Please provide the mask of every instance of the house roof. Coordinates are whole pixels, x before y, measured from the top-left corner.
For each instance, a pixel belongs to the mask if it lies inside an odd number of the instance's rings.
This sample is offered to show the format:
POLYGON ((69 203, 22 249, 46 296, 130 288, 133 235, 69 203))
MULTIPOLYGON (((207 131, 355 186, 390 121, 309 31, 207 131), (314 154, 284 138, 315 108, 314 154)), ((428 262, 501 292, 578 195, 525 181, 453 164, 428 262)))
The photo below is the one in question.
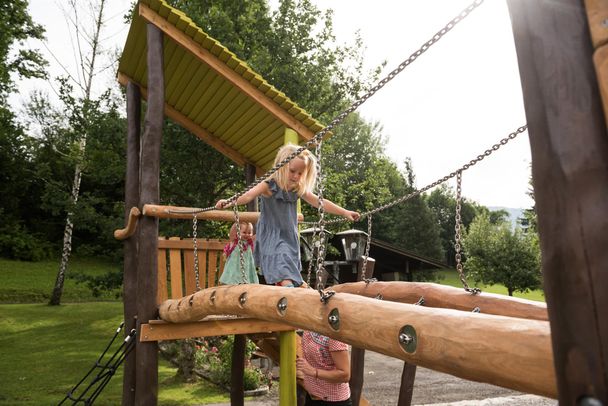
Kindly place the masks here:
POLYGON ((123 86, 132 81, 141 87, 143 98, 147 97, 147 46, 146 25, 151 22, 164 33, 164 47, 165 115, 240 165, 254 164, 259 175, 271 167, 277 150, 284 142, 284 132, 287 127, 297 132, 300 145, 310 139, 324 127, 283 93, 275 88, 220 43, 208 35, 182 12, 170 6, 163 0, 140 0, 133 17, 128 36, 119 62, 118 79, 123 86))
POLYGON ((425 269, 449 268, 449 265, 438 260, 416 254, 410 251, 399 248, 384 241, 372 238, 370 246, 370 256, 374 257, 379 262, 381 257, 387 268, 392 268, 396 271, 404 271, 405 260, 408 260, 412 265, 412 270, 425 269))

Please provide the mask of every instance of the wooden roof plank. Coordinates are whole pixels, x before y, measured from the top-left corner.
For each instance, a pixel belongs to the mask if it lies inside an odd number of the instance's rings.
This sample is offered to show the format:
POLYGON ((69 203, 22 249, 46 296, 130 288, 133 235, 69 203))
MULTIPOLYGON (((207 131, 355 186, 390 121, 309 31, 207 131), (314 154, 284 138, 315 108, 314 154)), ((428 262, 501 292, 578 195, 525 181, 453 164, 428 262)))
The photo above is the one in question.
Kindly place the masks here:
POLYGON ((299 121, 278 107, 278 105, 263 94, 250 83, 237 74, 220 61, 210 52, 201 48, 190 38, 163 19, 159 15, 155 13, 143 4, 140 4, 140 15, 147 20, 159 27, 164 33, 172 38, 182 46, 190 51, 240 89, 262 105, 280 120, 306 138, 312 138, 312 132, 299 121))

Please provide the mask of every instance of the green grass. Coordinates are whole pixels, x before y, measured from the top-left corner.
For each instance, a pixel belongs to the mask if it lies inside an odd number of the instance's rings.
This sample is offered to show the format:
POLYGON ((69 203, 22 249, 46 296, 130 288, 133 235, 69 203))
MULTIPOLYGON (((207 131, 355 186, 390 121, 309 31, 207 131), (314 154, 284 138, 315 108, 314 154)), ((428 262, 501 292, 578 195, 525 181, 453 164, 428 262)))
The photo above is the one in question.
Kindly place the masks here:
MULTIPOLYGON (((53 307, 41 304, 24 304, 0 305, 0 400, 0 405, 44 405, 57 404, 65 395, 88 371, 105 348, 122 319, 122 302, 97 302, 72 304, 53 307)), ((159 405, 189 405, 229 401, 229 394, 204 380, 193 384, 186 384, 175 379, 175 369, 162 360, 159 369, 159 405)), ((122 369, 119 370, 94 404, 99 405, 116 405, 121 403, 122 385, 122 369)))
MULTIPOLYGON (((0 303, 46 303, 49 299, 54 286, 59 266, 59 260, 49 260, 37 262, 27 262, 4 259, 0 258, 0 277, 2 281, 0 285, 0 303)), ((93 297, 90 290, 83 284, 78 284, 70 276, 80 273, 95 276, 99 276, 119 269, 118 265, 94 259, 87 259, 71 257, 67 271, 62 298, 62 303, 77 302, 84 302, 104 300, 116 300, 114 293, 104 293, 100 298, 93 297)))
MULTIPOLYGON (((453 269, 445 269, 438 271, 441 279, 438 283, 461 288, 463 286, 460 280, 458 272, 453 269)), ((477 285, 473 280, 467 280, 467 284, 471 287, 479 287, 484 292, 508 295, 507 289, 502 285, 477 285)), ((531 300, 545 302, 544 292, 541 290, 535 290, 525 293, 515 292, 512 297, 516 297, 531 300)))

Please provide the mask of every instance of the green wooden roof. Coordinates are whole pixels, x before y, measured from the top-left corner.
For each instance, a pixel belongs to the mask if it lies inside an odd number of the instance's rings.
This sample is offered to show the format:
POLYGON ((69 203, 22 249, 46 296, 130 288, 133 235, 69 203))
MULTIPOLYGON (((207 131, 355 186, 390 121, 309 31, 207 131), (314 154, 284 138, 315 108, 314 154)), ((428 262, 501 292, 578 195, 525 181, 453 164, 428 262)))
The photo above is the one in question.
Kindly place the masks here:
POLYGON ((272 86, 220 43, 208 35, 182 12, 170 6, 163 0, 140 0, 134 15, 119 64, 118 81, 125 86, 130 80, 142 87, 142 96, 147 97, 146 24, 151 22, 164 33, 165 114, 169 117, 240 165, 247 163, 255 165, 259 174, 271 167, 277 150, 283 143, 284 130, 289 127, 298 133, 300 144, 312 138, 323 126, 281 92, 272 86))

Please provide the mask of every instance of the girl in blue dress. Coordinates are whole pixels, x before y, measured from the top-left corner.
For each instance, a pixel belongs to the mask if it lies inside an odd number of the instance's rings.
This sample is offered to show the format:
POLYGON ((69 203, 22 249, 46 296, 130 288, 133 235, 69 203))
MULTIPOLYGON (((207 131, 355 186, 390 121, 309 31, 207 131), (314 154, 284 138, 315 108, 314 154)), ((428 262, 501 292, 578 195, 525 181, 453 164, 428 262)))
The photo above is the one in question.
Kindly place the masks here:
MULTIPOLYGON (((319 207, 319 197, 312 192, 316 179, 316 159, 310 151, 304 149, 300 154, 278 170, 267 180, 260 183, 237 198, 236 205, 246 204, 261 195, 260 216, 257 225, 254 255, 255 264, 262 270, 266 283, 294 287, 302 285, 300 253, 297 220, 297 202, 299 197, 314 207, 319 207)), ((347 210, 324 198, 323 205, 325 212, 342 216, 351 221, 356 221, 361 217, 358 212, 347 210)), ((297 150, 300 146, 288 144, 279 150, 275 159, 275 166, 297 150)), ((233 204, 222 198, 216 204, 216 208, 227 208, 233 204)))

